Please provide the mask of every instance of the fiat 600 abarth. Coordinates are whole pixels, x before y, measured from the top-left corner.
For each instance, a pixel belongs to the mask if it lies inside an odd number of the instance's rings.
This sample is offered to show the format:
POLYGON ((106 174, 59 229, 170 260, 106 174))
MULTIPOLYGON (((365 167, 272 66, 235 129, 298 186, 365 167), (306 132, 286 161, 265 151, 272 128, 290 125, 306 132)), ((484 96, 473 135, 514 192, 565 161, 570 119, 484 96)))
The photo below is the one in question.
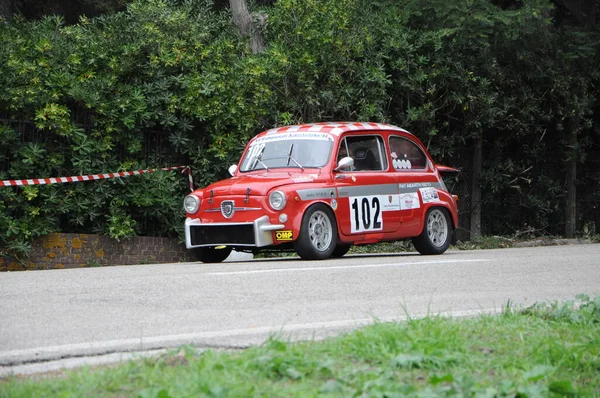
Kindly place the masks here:
POLYGON ((186 245, 200 262, 222 262, 233 249, 243 251, 278 250, 295 250, 302 259, 323 259, 343 256, 354 245, 411 239, 418 253, 430 255, 445 253, 451 242, 453 231, 458 225, 456 197, 449 193, 442 179, 442 173, 457 171, 449 167, 436 165, 423 145, 414 135, 399 127, 375 123, 321 123, 281 127, 262 132, 250 140, 238 165, 232 165, 229 170, 232 177, 193 192, 184 199, 184 206, 186 211, 185 230, 186 245))

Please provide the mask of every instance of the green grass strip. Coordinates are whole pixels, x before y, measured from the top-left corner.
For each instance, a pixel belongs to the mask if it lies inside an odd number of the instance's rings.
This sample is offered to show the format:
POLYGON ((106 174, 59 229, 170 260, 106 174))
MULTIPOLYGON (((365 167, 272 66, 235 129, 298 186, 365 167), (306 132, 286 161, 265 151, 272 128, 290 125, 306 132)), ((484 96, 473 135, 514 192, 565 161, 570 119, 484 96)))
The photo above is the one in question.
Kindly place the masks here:
POLYGON ((109 367, 83 368, 67 372, 59 377, 11 377, 0 382, 0 397, 138 397, 147 398, 192 397, 504 397, 600 397, 600 296, 594 299, 581 295, 571 302, 535 305, 523 310, 506 309, 502 315, 460 319, 435 316, 399 323, 377 323, 345 335, 319 342, 290 343, 274 337, 262 345, 241 351, 201 351, 191 347, 182 347, 163 357, 132 361, 109 367))

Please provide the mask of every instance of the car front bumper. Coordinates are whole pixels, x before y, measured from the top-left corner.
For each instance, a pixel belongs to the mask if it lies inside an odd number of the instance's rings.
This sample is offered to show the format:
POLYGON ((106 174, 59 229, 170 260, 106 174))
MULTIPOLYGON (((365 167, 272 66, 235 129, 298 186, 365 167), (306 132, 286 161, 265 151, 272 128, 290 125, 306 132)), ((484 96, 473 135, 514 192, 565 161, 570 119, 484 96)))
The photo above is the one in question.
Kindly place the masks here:
POLYGON ((261 247, 273 245, 273 236, 272 231, 280 230, 284 228, 284 224, 271 224, 268 216, 265 215, 251 222, 239 223, 201 223, 199 219, 186 218, 185 223, 185 235, 186 247, 190 248, 212 246, 236 246, 261 247))

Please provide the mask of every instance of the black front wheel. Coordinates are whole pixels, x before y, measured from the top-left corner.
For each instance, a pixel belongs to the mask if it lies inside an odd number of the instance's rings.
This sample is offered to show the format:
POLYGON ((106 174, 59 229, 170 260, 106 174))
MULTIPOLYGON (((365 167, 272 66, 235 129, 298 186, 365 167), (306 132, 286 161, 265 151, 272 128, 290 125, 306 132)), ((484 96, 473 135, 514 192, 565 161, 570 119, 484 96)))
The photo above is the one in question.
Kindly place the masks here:
POLYGON ((337 244, 336 247, 333 252, 331 257, 334 258, 340 258, 347 254, 350 249, 353 246, 350 244, 337 244))
POLYGON ((319 260, 326 259, 332 256, 336 247, 337 237, 337 226, 332 212, 330 208, 323 204, 319 203, 312 206, 307 209, 302 219, 302 223, 299 235, 295 242, 295 250, 300 257, 305 260, 319 260))
POLYGON ((448 248, 451 242, 453 233, 452 223, 447 210, 443 208, 435 207, 428 210, 425 219, 425 225, 422 232, 419 236, 413 238, 412 243, 418 252, 425 255, 436 255, 444 253, 448 248))
POLYGON ((199 247, 197 248, 190 249, 193 257, 196 261, 200 261, 206 263, 218 263, 223 262, 230 254, 233 248, 229 247, 220 248, 210 247, 199 247))

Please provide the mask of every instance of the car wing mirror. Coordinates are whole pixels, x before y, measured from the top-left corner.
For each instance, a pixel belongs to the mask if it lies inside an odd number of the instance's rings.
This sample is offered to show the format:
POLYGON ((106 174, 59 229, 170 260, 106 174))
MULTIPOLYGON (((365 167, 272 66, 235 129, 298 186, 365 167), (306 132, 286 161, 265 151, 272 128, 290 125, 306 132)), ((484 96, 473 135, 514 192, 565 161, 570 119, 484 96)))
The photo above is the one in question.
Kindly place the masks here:
POLYGON ((229 172, 231 176, 235 176, 234 175, 237 170, 237 165, 234 164, 232 165, 228 168, 228 172, 229 172))
POLYGON ((334 171, 338 171, 341 169, 347 169, 351 168, 354 164, 354 159, 350 157, 345 157, 341 159, 340 160, 334 170, 334 171))
POLYGON ((460 171, 457 169, 452 167, 441 165, 436 165, 436 168, 442 177, 451 177, 457 175, 460 171))

